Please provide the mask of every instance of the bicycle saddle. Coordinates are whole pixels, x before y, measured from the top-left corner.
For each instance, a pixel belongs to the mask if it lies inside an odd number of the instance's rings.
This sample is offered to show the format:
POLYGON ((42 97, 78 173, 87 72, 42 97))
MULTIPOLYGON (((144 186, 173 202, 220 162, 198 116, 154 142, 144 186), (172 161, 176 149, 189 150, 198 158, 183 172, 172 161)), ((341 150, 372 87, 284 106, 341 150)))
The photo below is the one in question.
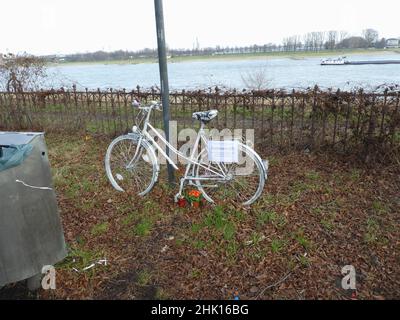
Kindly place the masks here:
POLYGON ((214 118, 218 115, 218 110, 207 110, 209 111, 194 112, 192 116, 194 119, 205 122, 208 122, 214 118))

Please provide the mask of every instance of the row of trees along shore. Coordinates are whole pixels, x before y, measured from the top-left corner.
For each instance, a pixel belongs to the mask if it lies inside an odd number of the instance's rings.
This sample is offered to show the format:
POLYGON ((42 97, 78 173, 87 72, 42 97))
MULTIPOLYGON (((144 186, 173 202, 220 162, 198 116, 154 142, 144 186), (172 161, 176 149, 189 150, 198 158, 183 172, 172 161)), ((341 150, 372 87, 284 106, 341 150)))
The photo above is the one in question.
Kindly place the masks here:
MULTIPOLYGON (((379 34, 377 30, 369 28, 362 31, 362 36, 351 36, 347 31, 328 31, 310 32, 303 35, 295 35, 284 38, 281 44, 276 44, 270 43, 262 45, 243 46, 241 47, 237 46, 225 47, 221 46, 201 48, 197 39, 192 49, 178 49, 168 48, 168 55, 172 57, 220 55, 237 54, 251 54, 281 52, 315 52, 327 50, 359 49, 376 48, 384 48, 386 44, 386 38, 379 38, 379 34)), ((111 52, 101 51, 86 53, 79 53, 60 56, 53 55, 44 57, 47 61, 83 62, 88 61, 127 60, 132 60, 140 58, 157 58, 157 49, 146 48, 138 51, 119 50, 111 52)))
MULTIPOLYGON (((301 36, 292 36, 284 39, 282 45, 269 44, 261 46, 257 45, 245 47, 225 47, 205 48, 201 49, 198 40, 194 49, 169 49, 169 55, 174 56, 206 55, 223 54, 268 53, 269 52, 293 52, 298 51, 302 52, 313 51, 350 49, 365 48, 383 48, 386 43, 384 38, 379 39, 378 32, 373 29, 365 29, 361 36, 348 36, 347 32, 340 31, 318 32, 311 32, 301 36)), ((9 53, 10 54, 0 55, 0 90, 13 91, 34 90, 39 88, 46 75, 45 69, 48 61, 60 61, 60 56, 52 56, 38 57, 28 54, 16 55, 9 53)), ((149 57, 157 57, 156 51, 152 49, 145 49, 133 52, 120 50, 113 52, 107 52, 101 51, 90 53, 74 54, 63 56, 63 61, 90 61, 119 60, 149 57)), ((265 70, 259 72, 242 76, 243 81, 246 87, 258 89, 265 87, 267 82, 265 70)))

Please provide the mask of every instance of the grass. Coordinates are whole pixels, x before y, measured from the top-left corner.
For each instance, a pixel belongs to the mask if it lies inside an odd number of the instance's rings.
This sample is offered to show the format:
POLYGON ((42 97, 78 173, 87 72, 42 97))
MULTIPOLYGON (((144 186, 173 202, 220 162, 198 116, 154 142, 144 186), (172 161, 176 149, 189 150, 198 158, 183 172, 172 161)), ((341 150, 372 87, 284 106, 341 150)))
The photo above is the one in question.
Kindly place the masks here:
POLYGON ((298 258, 301 266, 305 268, 309 267, 310 265, 310 261, 308 257, 303 255, 300 255, 298 258))
POLYGON ((259 213, 257 219, 259 225, 264 225, 270 222, 273 222, 277 220, 277 213, 274 211, 263 211, 259 213))
POLYGON ((380 214, 384 214, 388 213, 389 210, 387 204, 386 204, 383 202, 378 200, 374 200, 372 203, 372 208, 375 213, 380 214))
POLYGON ((223 231, 223 236, 225 240, 229 240, 228 241, 233 239, 235 235, 235 225, 231 222, 229 222, 224 226, 223 231))
POLYGON ((332 231, 334 228, 334 217, 329 217, 331 218, 326 218, 321 220, 321 225, 328 231, 332 231))
POLYGON ((190 274, 192 278, 196 279, 200 277, 201 275, 202 274, 200 269, 196 268, 194 268, 191 272, 190 274))
POLYGON ((379 225, 378 221, 372 218, 368 218, 366 224, 366 231, 364 235, 364 241, 368 244, 373 244, 378 242, 379 225))
POLYGON ((87 249, 80 245, 77 245, 72 247, 68 248, 68 256, 61 262, 56 265, 57 270, 72 270, 73 268, 79 271, 90 265, 100 259, 105 259, 104 252, 101 250, 95 250, 87 249))
POLYGON ((246 218, 246 213, 240 210, 233 210, 232 213, 232 215, 236 218, 238 222, 241 222, 245 220, 246 218))
POLYGON ((109 223, 107 222, 103 222, 96 225, 92 228, 91 233, 93 236, 97 236, 102 234, 108 231, 109 225, 109 223))
POLYGON ((351 172, 350 179, 355 182, 359 180, 361 176, 361 171, 362 170, 354 168, 356 169, 352 169, 351 172))
POLYGON ((307 171, 305 175, 306 179, 313 181, 318 181, 320 178, 320 174, 317 172, 313 170, 307 171))
POLYGON ((286 242, 282 240, 278 239, 273 239, 271 242, 271 250, 273 253, 277 253, 281 252, 284 248, 286 244, 286 242))
POLYGON ((134 227, 134 231, 135 235, 142 237, 150 234, 153 223, 152 219, 149 217, 143 217, 139 223, 134 227))
POLYGON ((206 245, 205 241, 199 240, 194 240, 193 242, 193 246, 195 249, 199 249, 200 250, 205 248, 206 246, 206 245))
MULTIPOLYGON (((264 287, 266 283, 274 283, 290 270, 300 267, 285 282, 286 289, 294 285, 302 291, 301 283, 307 284, 306 298, 342 298, 334 289, 333 274, 323 266, 336 265, 352 256, 364 262, 366 280, 359 294, 365 298, 373 298, 377 287, 382 287, 384 297, 398 297, 398 271, 396 242, 398 238, 400 208, 394 200, 398 193, 396 181, 399 173, 392 168, 377 168, 372 171, 361 169, 348 163, 338 162, 328 156, 298 153, 290 154, 275 153, 268 180, 262 198, 249 208, 225 204, 217 206, 206 204, 199 210, 177 207, 172 200, 177 188, 167 188, 162 177, 150 195, 143 198, 127 193, 117 193, 104 176, 104 153, 110 138, 94 137, 87 140, 82 136, 67 136, 51 134, 46 136, 66 241, 71 249, 68 258, 56 267, 60 280, 57 291, 51 296, 44 292, 41 297, 62 299, 87 298, 100 295, 105 278, 116 284, 113 290, 125 290, 121 284, 128 283, 146 290, 155 287, 154 296, 163 299, 175 299, 224 298, 224 293, 218 288, 241 288, 241 297, 256 298, 250 291, 252 286, 264 287), (77 273, 72 268, 80 270, 104 257, 111 261, 106 270, 101 266, 77 273), (378 278, 371 260, 372 254, 391 272, 381 271, 378 278), (139 270, 134 279, 115 280, 127 270, 139 270), (392 278, 396 281, 385 281, 392 278)), ((299 298, 294 291, 276 288, 273 293, 268 291, 261 298, 273 298, 274 294, 281 294, 288 298, 299 298)), ((120 291, 117 297, 130 298, 128 292, 120 291)))
POLYGON ((273 224, 276 228, 281 229, 285 227, 287 223, 288 222, 286 217, 283 215, 281 214, 277 216, 276 220, 273 221, 273 224))
POLYGON ((168 300, 170 297, 168 293, 165 289, 161 288, 157 288, 155 296, 156 301, 157 300, 168 300))
POLYGON ((235 262, 237 258, 237 254, 239 249, 239 245, 237 241, 230 241, 226 247, 226 251, 225 249, 226 255, 230 263, 234 263, 235 262))
POLYGON ((192 232, 194 233, 198 233, 203 227, 203 225, 199 223, 194 223, 191 227, 192 232))
POLYGON ((223 228, 227 220, 226 215, 223 208, 219 206, 216 206, 213 212, 208 213, 205 218, 204 220, 204 224, 206 227, 213 228, 214 228, 218 230, 224 229, 223 228))
POLYGON ((311 245, 311 240, 307 238, 307 237, 305 234, 303 229, 299 229, 295 232, 294 237, 294 238, 305 250, 310 249, 311 245))
POLYGON ((176 239, 175 241, 175 245, 178 247, 182 247, 184 244, 185 240, 183 239, 176 239))
POLYGON ((236 239, 237 228, 237 224, 244 219, 243 212, 239 214, 237 210, 231 210, 220 206, 216 206, 208 211, 200 223, 193 223, 190 227, 190 232, 194 238, 191 241, 193 248, 197 249, 214 248, 221 252, 225 252, 228 259, 231 263, 235 261, 237 252, 239 248, 239 245, 236 239), (210 236, 210 240, 206 242, 203 238, 206 233, 210 236))
POLYGON ((266 239, 265 238, 262 234, 257 232, 253 232, 250 237, 250 239, 245 243, 252 246, 258 246, 262 240, 266 239))
POLYGON ((128 214, 123 218, 121 222, 123 226, 128 226, 135 220, 136 216, 136 214, 134 213, 130 213, 128 214))
POLYGON ((137 284, 140 286, 145 286, 149 284, 151 280, 152 276, 150 272, 147 270, 141 270, 137 275, 137 284))

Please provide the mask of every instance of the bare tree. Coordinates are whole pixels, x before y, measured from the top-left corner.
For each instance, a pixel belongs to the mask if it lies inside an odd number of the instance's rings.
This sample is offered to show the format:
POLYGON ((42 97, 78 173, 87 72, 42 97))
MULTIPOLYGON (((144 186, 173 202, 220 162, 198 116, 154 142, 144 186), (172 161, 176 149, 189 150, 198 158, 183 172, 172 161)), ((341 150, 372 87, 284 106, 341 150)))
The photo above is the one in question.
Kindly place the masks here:
POLYGON ((338 42, 341 42, 349 36, 349 33, 346 31, 343 30, 339 32, 339 37, 338 42))
POLYGON ((326 36, 326 33, 322 31, 320 31, 315 33, 315 42, 316 50, 318 51, 323 49, 324 44, 326 36))
POLYGON ((290 51, 292 46, 292 39, 289 37, 285 38, 283 40, 283 50, 286 51, 290 51))
POLYGON ((309 51, 313 50, 313 42, 312 38, 313 38, 311 33, 308 33, 303 36, 304 48, 305 51, 309 51))
POLYGON ((287 51, 297 51, 301 46, 301 37, 297 35, 294 35, 287 38, 284 38, 283 42, 284 50, 287 51))
POLYGON ((364 29, 362 33, 364 39, 367 41, 368 47, 373 47, 374 45, 378 40, 379 36, 378 31, 374 29, 368 28, 369 29, 364 29))
POLYGON ((313 51, 318 51, 322 49, 324 44, 325 34, 325 32, 321 32, 311 32, 310 36, 311 40, 311 46, 313 51))
POLYGON ((265 67, 261 67, 261 68, 251 72, 250 71, 246 73, 241 75, 241 77, 245 87, 251 90, 261 90, 266 89, 269 82, 267 78, 267 71, 265 67))
POLYGON ((293 36, 294 47, 294 51, 296 51, 300 49, 301 49, 302 44, 301 41, 301 37, 298 35, 294 35, 296 36, 293 36))
POLYGON ((313 51, 317 51, 318 43, 318 37, 317 32, 311 32, 312 45, 312 49, 313 51))
POLYGON ((0 82, 7 91, 22 91, 39 89, 41 83, 46 76, 46 70, 45 59, 26 54, 22 55, 7 54, 2 56, 2 62, 0 65, 0 82))
POLYGON ((326 49, 331 50, 335 49, 338 38, 338 31, 330 30, 332 31, 328 31, 327 36, 327 40, 325 44, 326 49))

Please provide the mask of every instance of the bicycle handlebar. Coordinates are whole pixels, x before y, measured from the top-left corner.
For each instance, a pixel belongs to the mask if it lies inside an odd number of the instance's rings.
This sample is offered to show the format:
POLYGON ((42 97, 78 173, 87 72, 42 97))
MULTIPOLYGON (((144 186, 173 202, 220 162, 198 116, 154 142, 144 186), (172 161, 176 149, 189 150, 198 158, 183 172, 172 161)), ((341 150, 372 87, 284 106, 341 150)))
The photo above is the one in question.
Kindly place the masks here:
POLYGON ((138 100, 134 99, 132 102, 132 107, 136 107, 142 110, 144 110, 149 111, 154 108, 157 110, 161 111, 162 106, 161 102, 153 101, 152 100, 148 106, 142 106, 140 102, 138 100))

